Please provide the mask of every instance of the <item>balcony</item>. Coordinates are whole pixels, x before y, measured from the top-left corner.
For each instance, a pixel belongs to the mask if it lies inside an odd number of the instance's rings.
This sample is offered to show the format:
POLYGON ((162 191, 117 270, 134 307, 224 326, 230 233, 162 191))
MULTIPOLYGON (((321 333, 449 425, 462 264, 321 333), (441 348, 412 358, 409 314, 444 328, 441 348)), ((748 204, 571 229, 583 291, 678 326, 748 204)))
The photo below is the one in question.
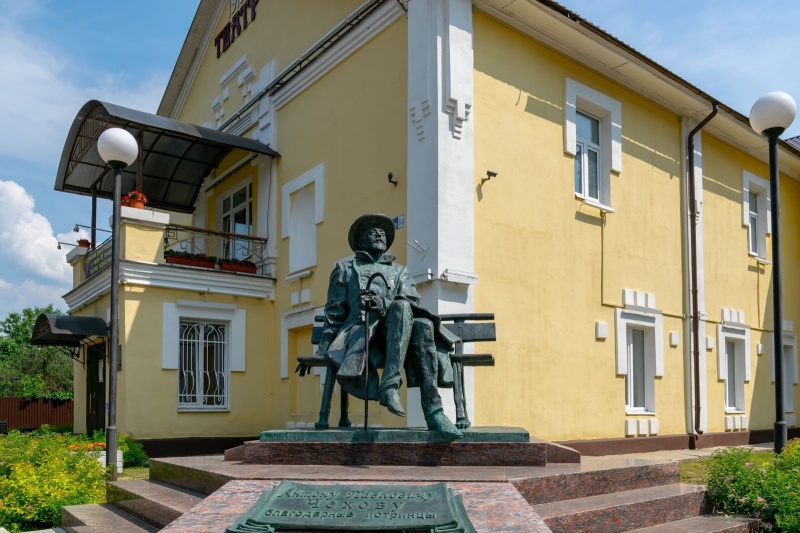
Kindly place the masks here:
MULTIPOLYGON (((268 256, 267 239, 248 235, 215 231, 207 229, 170 223, 168 214, 159 212, 123 207, 120 234, 120 281, 121 285, 186 290, 196 292, 273 299, 274 281, 272 275, 276 258, 268 256)), ((111 246, 113 242, 109 239, 94 248, 77 248, 68 254, 67 259, 73 267, 73 290, 64 296, 71 311, 84 306, 106 293, 110 287, 111 246)))

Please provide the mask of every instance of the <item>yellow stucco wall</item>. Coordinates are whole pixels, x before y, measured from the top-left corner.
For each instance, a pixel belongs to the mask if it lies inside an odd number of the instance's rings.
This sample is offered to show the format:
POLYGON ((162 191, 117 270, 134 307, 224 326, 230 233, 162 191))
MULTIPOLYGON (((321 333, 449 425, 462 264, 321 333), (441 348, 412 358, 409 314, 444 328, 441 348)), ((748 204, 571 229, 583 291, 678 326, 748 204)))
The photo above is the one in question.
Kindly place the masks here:
MULTIPOLYGON (((751 429, 772 429, 775 418, 774 385, 772 381, 772 340, 773 332, 772 265, 759 262, 748 254, 748 229, 742 222, 742 203, 743 169, 766 180, 769 176, 769 166, 706 134, 703 139, 703 200, 705 235, 704 250, 706 273, 706 303, 710 322, 707 334, 716 337, 716 325, 720 322, 722 307, 744 311, 746 324, 751 327, 750 359, 752 379, 745 384, 745 405, 751 429), (759 343, 764 346, 763 355, 756 354, 759 343)), ((796 238, 799 219, 796 211, 800 202, 800 183, 784 175, 780 178, 781 202, 783 305, 783 319, 795 322, 800 316, 800 308, 792 295, 797 294, 800 251, 796 238)), ((719 350, 725 348, 718 343, 713 350, 706 351, 708 370, 707 379, 710 429, 723 431, 725 381, 717 379, 719 350)), ((766 236, 767 259, 772 259, 770 234, 766 236)), ((785 383, 798 391, 791 374, 785 383)), ((795 393, 795 406, 798 399, 795 393)))
MULTIPOLYGON (((256 76, 262 67, 272 60, 277 62, 276 73, 280 72, 362 3, 361 0, 305 0, 301 3, 294 0, 259 0, 256 9, 256 17, 223 54, 218 58, 214 39, 230 20, 227 4, 223 7, 218 23, 207 48, 202 51, 202 62, 194 78, 192 87, 179 116, 180 120, 195 124, 201 124, 215 119, 211 103, 216 96, 222 96, 221 77, 246 54, 248 64, 254 67, 256 76), (284 22, 302 19, 302 26, 284 22), (307 13, 314 13, 310 18, 307 13)), ((243 94, 234 81, 228 97, 223 103, 226 113, 221 120, 226 119, 244 104, 243 94)))
POLYGON ((656 414, 663 434, 684 433, 682 346, 669 347, 666 333, 682 330, 682 287, 680 197, 680 124, 676 117, 648 101, 478 13, 474 16, 475 52, 476 269, 481 280, 475 292, 476 310, 495 311, 499 337, 492 350, 497 356, 496 368, 476 371, 476 417, 482 424, 523 426, 542 438, 562 440, 621 436, 625 418, 624 377, 615 375, 614 309, 621 306, 623 288, 653 293, 664 316, 664 377, 655 379, 656 414), (565 81, 568 77, 622 102, 622 174, 611 174, 611 203, 616 212, 603 216, 598 209, 583 204, 574 196, 573 157, 564 153, 563 137, 565 81), (609 338, 595 341, 595 321, 608 323, 609 338), (498 171, 501 177, 479 185, 486 168, 498 171))
MULTIPOLYGON (((324 222, 317 225, 317 263, 312 277, 299 280, 283 281, 288 274, 289 238, 277 242, 278 263, 275 306, 281 313, 291 309, 290 294, 301 289, 311 289, 311 308, 325 305, 329 276, 335 262, 352 254, 347 244, 347 230, 354 219, 368 211, 385 213, 394 217, 406 212, 406 73, 406 22, 403 18, 376 37, 367 47, 361 49, 278 112, 278 149, 281 154, 277 167, 278 184, 277 211, 280 224, 282 186, 320 164, 324 164, 324 222), (399 183, 396 188, 387 181, 389 171, 399 183), (381 65, 395 64, 399 67, 387 72, 381 65)), ((289 412, 296 421, 316 421, 321 397, 318 377, 298 379, 293 373, 289 378, 271 383, 282 412, 289 412)), ((406 422, 389 414, 383 408, 374 408, 370 414, 369 424, 398 425, 406 422)), ((313 349, 303 333, 295 340, 297 353, 289 352, 290 372, 297 354, 311 354, 313 349)), ((405 262, 405 229, 399 229, 392 252, 400 262, 405 262)), ((363 422, 363 404, 356 402, 351 405, 351 419, 355 424, 363 422)), ((338 423, 338 393, 334 398, 331 420, 338 423)))

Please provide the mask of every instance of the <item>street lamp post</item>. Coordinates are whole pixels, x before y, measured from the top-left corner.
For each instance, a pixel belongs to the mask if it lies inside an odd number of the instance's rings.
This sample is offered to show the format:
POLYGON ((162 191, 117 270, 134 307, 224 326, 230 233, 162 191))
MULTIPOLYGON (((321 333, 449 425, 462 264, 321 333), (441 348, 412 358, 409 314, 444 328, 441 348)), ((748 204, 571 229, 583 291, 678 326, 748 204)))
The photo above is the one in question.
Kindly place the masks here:
POLYGON ((101 157, 112 169, 114 173, 113 191, 111 275, 110 304, 111 317, 109 346, 109 371, 108 376, 109 398, 106 458, 106 466, 110 467, 112 480, 117 480, 116 456, 117 452, 116 403, 117 395, 117 378, 116 374, 118 353, 117 348, 119 341, 118 325, 119 315, 118 310, 119 282, 121 191, 122 170, 134 162, 138 154, 138 146, 134 137, 122 128, 111 128, 104 131, 98 139, 97 148, 101 157))
POLYGON ((779 137, 794 120, 797 109, 796 104, 791 96, 783 92, 771 92, 758 99, 751 109, 750 116, 751 127, 758 133, 768 137, 769 150, 770 184, 772 239, 773 309, 774 348, 776 420, 774 426, 774 451, 779 454, 787 442, 787 427, 785 419, 784 392, 784 359, 783 352, 781 267, 780 244, 780 206, 778 160, 777 145, 779 137))

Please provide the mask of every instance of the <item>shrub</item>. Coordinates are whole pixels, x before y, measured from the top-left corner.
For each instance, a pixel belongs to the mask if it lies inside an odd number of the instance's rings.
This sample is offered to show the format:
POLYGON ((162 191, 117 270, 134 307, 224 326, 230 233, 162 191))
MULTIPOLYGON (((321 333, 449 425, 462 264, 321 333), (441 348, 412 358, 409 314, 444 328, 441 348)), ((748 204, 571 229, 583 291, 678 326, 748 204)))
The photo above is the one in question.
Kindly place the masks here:
MULTIPOLYGON (((148 465, 149 458, 141 444, 135 441, 132 434, 119 433, 117 439, 118 450, 123 452, 123 467, 143 467, 148 465)), ((91 438, 93 442, 105 442, 106 438, 104 430, 96 430, 93 434, 91 438)))
POLYGON ((61 506, 103 502, 105 498, 105 486, 106 472, 93 455, 84 450, 70 451, 68 446, 81 440, 71 436, 51 432, 47 429, 28 434, 22 434, 11 430, 7 436, 0 436, 0 525, 13 532, 54 526, 60 524, 61 506))
POLYGON ((123 467, 143 467, 148 465, 149 459, 141 443, 135 441, 132 434, 121 434, 118 438, 118 447, 123 453, 123 467))
POLYGON ((708 466, 708 492, 717 510, 725 513, 745 515, 761 519, 763 529, 767 531, 800 532, 800 440, 792 440, 780 455, 754 454, 750 449, 730 448, 713 453, 708 466))

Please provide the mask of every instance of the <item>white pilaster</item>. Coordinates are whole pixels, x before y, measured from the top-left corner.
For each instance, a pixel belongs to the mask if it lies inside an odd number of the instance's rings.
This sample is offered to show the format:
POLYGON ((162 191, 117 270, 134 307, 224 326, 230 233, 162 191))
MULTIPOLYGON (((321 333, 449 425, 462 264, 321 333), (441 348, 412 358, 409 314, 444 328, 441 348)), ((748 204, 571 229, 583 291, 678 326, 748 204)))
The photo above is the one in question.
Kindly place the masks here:
MULTIPOLYGON (((409 0, 408 5, 408 103, 409 113, 407 162, 408 174, 407 210, 408 268, 417 280, 424 306, 437 313, 473 312, 473 298, 468 283, 452 281, 445 271, 457 271, 468 274, 465 278, 473 279, 474 265, 474 144, 471 118, 473 98, 472 7, 471 0, 409 0)), ((425 425, 419 407, 417 391, 409 391, 409 426, 425 425)), ((465 389, 469 400, 468 413, 473 419, 473 369, 465 371, 465 389)), ((456 418, 451 390, 441 390, 447 415, 456 418)))

